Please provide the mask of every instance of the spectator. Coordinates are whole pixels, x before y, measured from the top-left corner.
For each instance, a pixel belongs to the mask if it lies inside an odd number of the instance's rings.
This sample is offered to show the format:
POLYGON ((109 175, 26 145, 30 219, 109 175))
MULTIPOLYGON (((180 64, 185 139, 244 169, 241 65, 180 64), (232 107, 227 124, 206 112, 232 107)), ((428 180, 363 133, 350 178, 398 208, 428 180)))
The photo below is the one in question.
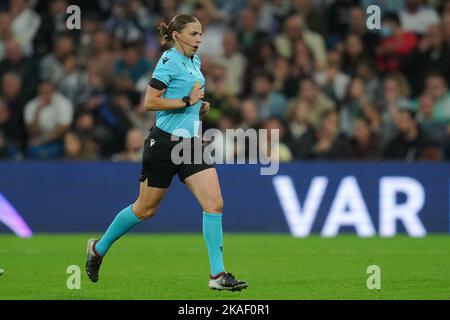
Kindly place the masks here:
MULTIPOLYGON (((82 23, 82 27, 77 38, 77 47, 76 49, 79 60, 84 64, 88 63, 87 59, 89 54, 93 48, 95 39, 94 38, 96 32, 100 30, 104 29, 104 27, 98 20, 98 16, 96 13, 92 13, 88 12, 87 14, 83 15, 82 23)), ((123 45, 117 41, 114 44, 114 49, 111 48, 114 53, 123 45)), ((109 34, 107 35, 112 38, 109 34)))
POLYGON ((69 160, 95 160, 98 158, 96 150, 91 148, 90 151, 87 146, 87 142, 83 141, 81 136, 71 130, 64 135, 64 159, 69 160))
MULTIPOLYGON (((209 65, 208 70, 209 70, 206 76, 206 80, 208 84, 207 92, 212 95, 211 99, 223 100, 222 98, 230 94, 227 85, 227 80, 228 74, 226 70, 227 66, 226 64, 219 62, 214 62, 209 65)), ((221 105, 225 101, 220 102, 216 101, 218 109, 224 109, 224 106, 221 105)))
POLYGON ((243 91, 247 93, 252 90, 254 79, 253 79, 255 74, 264 73, 268 73, 273 74, 273 62, 276 56, 275 48, 274 48, 273 44, 267 41, 256 43, 251 59, 250 57, 247 58, 248 62, 246 70, 244 76, 244 86, 243 91))
POLYGON ((41 61, 40 68, 40 73, 41 79, 50 79, 54 84, 58 84, 62 79, 64 75, 64 71, 63 62, 65 58, 69 55, 74 54, 75 50, 74 40, 71 36, 67 35, 61 35, 56 39, 54 48, 52 52, 44 56, 41 61))
MULTIPOLYGON (((50 14, 46 18, 50 19, 51 26, 51 30, 56 33, 62 33, 67 31, 67 16, 66 18, 67 13, 67 9, 70 4, 69 4, 67 0, 52 0, 49 4, 48 10, 50 14)), ((42 24, 45 23, 42 18, 42 24)), ((85 8, 83 5, 83 9, 85 8)))
POLYGON ((402 59, 413 51, 417 45, 418 41, 417 37, 414 33, 405 31, 402 29, 398 15, 394 13, 389 13, 384 15, 382 28, 381 30, 383 39, 381 41, 376 51, 376 55, 377 67, 380 72, 392 72, 398 69, 402 59))
POLYGON ((355 7, 359 6, 359 0, 342 0, 340 1, 334 1, 329 7, 327 11, 328 24, 329 24, 330 37, 329 41, 332 42, 343 38, 345 32, 348 28, 350 21, 351 9, 355 7))
POLYGON ((385 141, 389 140, 395 133, 397 127, 395 124, 395 120, 398 115, 399 110, 411 108, 411 102, 408 98, 408 87, 405 80, 398 74, 391 74, 384 79, 383 86, 383 90, 378 100, 378 106, 381 113, 382 123, 380 130, 380 134, 385 141))
POLYGON ((37 83, 37 71, 32 59, 24 57, 22 53, 20 45, 14 40, 9 40, 6 44, 6 58, 0 62, 0 77, 3 77, 6 72, 13 72, 19 74, 21 78, 24 82, 22 95, 29 97, 35 94, 37 83))
POLYGON ((25 56, 30 57, 33 53, 33 39, 36 34, 41 23, 41 17, 35 12, 31 9, 29 5, 29 1, 25 0, 11 0, 10 5, 9 11, 12 16, 12 22, 11 27, 12 33, 14 37, 20 44, 23 52, 25 56))
POLYGON ((209 56, 213 58, 217 58, 223 56, 224 52, 224 27, 219 19, 213 20, 214 15, 210 11, 215 9, 211 9, 211 4, 205 6, 204 2, 198 2, 194 11, 194 16, 199 20, 202 25, 202 29, 203 33, 202 38, 202 44, 199 49, 197 53, 201 56, 205 55, 209 56))
POLYGON ((93 37, 88 54, 87 53, 86 66, 87 70, 96 74, 101 77, 102 81, 105 83, 109 83, 113 77, 114 71, 114 66, 116 61, 118 60, 119 56, 115 50, 113 50, 112 41, 111 37, 105 30, 101 29, 96 31, 93 35, 93 37))
POLYGON ((297 67, 293 68, 291 62, 286 59, 281 57, 277 57, 274 64, 272 64, 272 72, 274 79, 274 90, 283 93, 285 97, 289 99, 293 98, 297 95, 299 86, 298 85, 303 75, 301 75, 301 68, 297 67))
POLYGON ((126 135, 129 130, 133 127, 132 121, 130 115, 133 108, 132 102, 127 95, 123 94, 118 94, 114 96, 113 95, 113 99, 109 100, 104 103, 100 112, 102 122, 106 124, 108 128, 112 133, 117 144, 111 146, 113 147, 112 152, 119 152, 122 148, 126 139, 126 135))
POLYGON ((430 94, 424 93, 419 97, 418 104, 417 120, 420 125, 423 129, 426 134, 435 141, 442 144, 446 136, 447 126, 445 123, 439 122, 434 119, 434 98, 430 94))
POLYGON ((377 135, 371 130, 371 125, 369 121, 365 118, 361 117, 362 118, 357 118, 354 122, 354 130, 346 148, 346 158, 353 160, 378 160, 381 155, 381 141, 377 135))
POLYGON ((344 99, 346 94, 347 88, 350 82, 350 77, 346 74, 342 72, 341 67, 341 57, 340 53, 336 50, 332 50, 328 52, 327 63, 327 69, 318 72, 314 75, 314 79, 321 88, 321 90, 325 93, 337 103, 340 103, 344 99))
POLYGON ((342 66, 343 73, 344 72, 352 77, 356 75, 357 67, 360 63, 368 60, 367 54, 364 50, 363 44, 361 38, 358 34, 352 33, 347 35, 345 39, 343 51, 342 66))
POLYGON ((301 80, 298 95, 298 99, 307 105, 309 110, 309 123, 315 128, 319 123, 321 115, 326 111, 336 110, 336 105, 328 96, 323 93, 313 79, 309 78, 304 78, 306 79, 301 80))
POLYGON ((257 129, 259 126, 260 116, 258 110, 258 108, 254 100, 250 99, 244 99, 241 104, 241 120, 242 120, 239 126, 237 127, 244 129, 244 130, 249 129, 257 129))
POLYGON ((292 68, 291 73, 294 77, 298 78, 307 77, 311 77, 316 70, 321 70, 320 66, 314 56, 312 52, 303 40, 298 40, 294 45, 294 54, 291 60, 291 66, 292 68))
POLYGON ((143 77, 147 78, 151 67, 151 63, 141 56, 139 46, 136 42, 128 45, 124 48, 122 56, 116 63, 114 72, 115 80, 115 89, 119 92, 129 94, 135 98, 137 92, 135 86, 138 81, 143 77))
POLYGON ((16 122, 4 101, 0 99, 0 158, 12 157, 20 151, 20 138, 16 122))
POLYGON ((166 23, 175 16, 177 15, 180 10, 179 2, 176 0, 166 0, 164 1, 151 1, 153 2, 155 7, 152 11, 157 13, 157 17, 161 21, 156 21, 154 25, 158 26, 160 22, 164 22, 166 23))
POLYGON ((208 126, 213 126, 217 122, 221 115, 229 109, 231 104, 233 104, 233 97, 227 87, 227 74, 226 70, 227 66, 222 64, 212 63, 208 73, 206 76, 207 90, 207 99, 214 107, 203 118, 208 126))
MULTIPOLYGON (((41 23, 34 38, 34 54, 40 58, 44 56, 50 52, 54 44, 54 35, 57 34, 64 33, 67 29, 66 21, 67 17, 66 9, 69 5, 67 0, 54 0, 46 2, 45 10, 41 13, 41 23)), ((83 33, 86 29, 86 18, 83 14, 83 33)), ((84 5, 83 10, 84 12, 84 5)))
MULTIPOLYGON (((345 134, 350 135, 355 131, 355 121, 360 118, 364 117, 370 120, 371 114, 373 111, 374 107, 372 103, 365 92, 364 81, 359 78, 354 78, 350 83, 346 99, 344 101, 340 110, 340 125, 342 130, 345 134)), ((367 119, 370 129, 374 125, 367 119)))
POLYGON ((242 93, 244 84, 243 81, 244 73, 247 63, 245 56, 239 51, 237 39, 235 34, 231 32, 226 32, 223 36, 223 49, 224 47, 223 55, 215 61, 223 66, 226 66, 225 70, 226 74, 226 82, 227 92, 234 95, 242 93))
POLYGON ((258 29, 271 34, 273 30, 275 21, 274 21, 270 5, 264 0, 247 0, 247 7, 256 14, 257 18, 257 25, 258 29))
MULTIPOLYGON (((214 144, 214 151, 212 155, 215 163, 234 163, 236 155, 240 152, 242 146, 238 144, 240 140, 238 139, 235 141, 233 137, 230 137, 230 135, 226 135, 226 130, 231 130, 236 128, 236 125, 234 121, 232 116, 228 114, 224 114, 218 121, 218 128, 221 132, 222 136, 216 137, 213 142, 214 144)), ((246 100, 249 101, 252 103, 250 100, 246 100)))
POLYGON ((132 126, 137 128, 144 132, 145 132, 154 126, 156 121, 155 116, 155 112, 148 112, 145 107, 144 103, 145 95, 141 95, 141 99, 137 105, 131 106, 131 108, 126 111, 128 115, 128 119, 130 120, 132 126))
POLYGON ((327 36, 328 28, 328 21, 326 15, 323 14, 324 8, 324 4, 316 1, 308 0, 291 0, 291 14, 301 14, 305 19, 306 24, 311 31, 319 33, 323 37, 327 36))
POLYGON ((281 162, 287 162, 293 159, 292 153, 290 149, 290 146, 292 143, 291 137, 289 137, 289 131, 287 131, 283 121, 277 117, 272 117, 265 120, 262 125, 261 129, 267 130, 267 141, 259 140, 259 150, 260 154, 268 158, 272 161, 281 162), (278 133, 278 139, 272 139, 272 135, 274 131, 278 133))
POLYGON ((383 81, 383 88, 378 100, 378 106, 381 111, 391 110, 395 109, 396 110, 403 107, 410 107, 411 102, 409 98, 410 94, 410 89, 406 80, 401 73, 391 73, 386 76, 383 81))
MULTIPOLYGON (((133 2, 124 2, 115 2, 113 5, 112 14, 109 18, 105 23, 105 25, 110 34, 112 34, 113 38, 122 43, 126 44, 142 40, 143 36, 143 29, 139 22, 137 15, 137 11, 133 7, 133 2)), ((140 7, 140 10, 146 10, 146 7, 140 7)))
POLYGON ((107 100, 107 86, 104 80, 99 75, 94 72, 87 72, 87 79, 88 85, 85 92, 83 92, 84 96, 81 98, 80 96, 80 101, 83 101, 83 109, 90 112, 96 112, 99 108, 103 102, 107 100))
POLYGON ((440 123, 449 124, 450 122, 450 91, 443 75, 439 73, 430 73, 425 80, 425 94, 428 94, 434 101, 432 119, 436 122, 440 123))
POLYGON ((441 2, 440 9, 441 15, 442 17, 446 17, 446 16, 450 15, 450 1, 448 0, 442 0, 441 2))
POLYGON ((5 58, 6 54, 6 44, 8 41, 13 39, 13 37, 11 29, 11 23, 12 19, 11 15, 7 12, 1 12, 0 10, 0 61, 1 61, 5 58))
MULTIPOLYGON (((215 15, 219 15, 221 19, 223 19, 226 23, 231 24, 234 22, 240 11, 241 11, 245 8, 247 4, 247 0, 237 0, 233 1, 223 0, 199 0, 205 3, 213 3, 216 10, 214 13, 215 15)), ((196 2, 195 0, 192 2, 196 2)))
POLYGON ((260 119, 264 119, 268 118, 272 116, 282 116, 286 110, 286 98, 281 94, 273 91, 273 85, 274 79, 270 74, 264 73, 259 74, 255 75, 252 93, 252 98, 256 105, 258 106, 260 119))
POLYGON ((244 54, 250 59, 257 44, 267 40, 268 37, 266 33, 257 27, 257 18, 254 12, 248 8, 245 8, 239 12, 239 19, 238 40, 241 48, 244 54))
MULTIPOLYGON (((140 30, 144 33, 148 28, 152 28, 153 26, 152 22, 154 22, 149 12, 148 7, 146 4, 139 0, 126 0, 127 16, 131 18, 129 19, 134 21, 140 30)), ((130 42, 125 40, 125 43, 130 42)), ((134 39, 130 41, 135 41, 134 39)))
POLYGON ((438 160, 439 156, 438 148, 436 147, 434 142, 426 135, 415 119, 415 112, 407 109, 401 109, 398 113, 395 123, 399 131, 400 132, 388 142, 383 152, 384 159, 409 161, 424 160, 438 160))
POLYGON ((128 131, 126 135, 126 139, 125 150, 117 154, 113 155, 112 160, 115 161, 124 161, 137 162, 141 161, 142 157, 142 153, 144 145, 144 137, 141 131, 137 128, 133 128, 128 131))
POLYGON ((375 100, 380 90, 381 83, 380 79, 375 70, 375 68, 371 62, 367 60, 366 61, 362 61, 357 65, 356 70, 356 76, 364 81, 366 92, 369 98, 375 100))
POLYGON ((317 64, 317 69, 321 69, 326 67, 326 52, 324 40, 320 34, 308 30, 305 25, 304 19, 300 14, 295 14, 288 17, 285 21, 283 32, 275 38, 275 46, 279 55, 290 60, 295 54, 295 45, 298 40, 302 40, 305 45, 310 49, 317 64))
POLYGON ((111 155, 110 151, 110 145, 114 144, 114 138, 111 132, 105 125, 100 122, 96 122, 92 114, 88 112, 80 112, 75 118, 73 126, 73 130, 80 138, 82 140, 87 153, 93 155, 93 157, 108 157, 111 155))
POLYGON ((12 72, 8 72, 3 75, 1 83, 1 96, 3 102, 7 108, 11 123, 14 127, 14 137, 10 137, 23 152, 26 142, 26 134, 23 115, 25 103, 28 101, 29 97, 25 96, 20 75, 12 72))
MULTIPOLYGON (((450 13, 442 18, 442 26, 444 42, 446 47, 450 47, 450 13)), ((450 0, 448 3, 450 4, 450 0)), ((449 6, 450 8, 450 5, 449 6)))
POLYGON ((89 89, 87 88, 88 84, 87 74, 77 66, 78 62, 76 56, 71 54, 66 57, 63 61, 63 73, 61 81, 58 84, 58 89, 60 93, 70 100, 73 104, 76 111, 81 108, 81 104, 85 102, 86 93, 89 89))
POLYGON ((345 155, 345 147, 347 144, 347 137, 339 131, 339 118, 338 113, 334 110, 326 110, 321 115, 319 124, 313 134, 304 135, 297 143, 297 151, 298 159, 313 160, 333 160, 342 159, 345 155))
POLYGON ((271 31, 276 34, 280 32, 282 28, 283 22, 290 12, 294 11, 296 13, 304 12, 306 16, 307 14, 306 8, 294 7, 298 2, 296 3, 289 0, 271 0, 268 5, 270 6, 270 11, 272 15, 273 21, 272 29, 271 31))
POLYGON ((64 159, 69 160, 83 160, 82 151, 82 143, 81 138, 74 133, 69 131, 64 136, 64 159))
MULTIPOLYGON (((288 128, 293 140, 297 141, 306 134, 310 133, 313 129, 309 122, 309 106, 305 103, 301 101, 296 101, 296 105, 294 105, 290 111, 287 116, 289 122, 288 124, 288 128)), ((294 153, 297 151, 293 149, 294 153)))
POLYGON ((423 0, 405 0, 405 4, 403 9, 400 12, 401 25, 406 31, 410 31, 422 35, 427 31, 430 26, 435 25, 439 23, 439 18, 436 12, 431 8, 423 4, 423 0))
POLYGON ((420 41, 418 46, 411 55, 405 58, 401 71, 407 75, 410 81, 411 86, 414 92, 419 93, 423 91, 424 84, 424 80, 427 74, 432 71, 439 71, 446 75, 447 81, 450 79, 450 48, 444 43, 441 29, 438 25, 434 25, 429 27, 426 33, 420 41))
POLYGON ((358 6, 350 8, 349 24, 345 34, 352 34, 350 33, 358 34, 361 39, 365 49, 367 53, 370 57, 373 57, 375 53, 375 47, 379 41, 379 37, 378 33, 372 31, 367 28, 366 21, 366 11, 362 8, 358 6))
POLYGON ((72 103, 56 91, 53 84, 48 80, 40 83, 38 96, 27 103, 25 107, 25 121, 29 137, 28 144, 27 156, 31 158, 45 159, 52 158, 60 158, 63 153, 62 138, 69 127, 71 123, 73 115, 72 103))

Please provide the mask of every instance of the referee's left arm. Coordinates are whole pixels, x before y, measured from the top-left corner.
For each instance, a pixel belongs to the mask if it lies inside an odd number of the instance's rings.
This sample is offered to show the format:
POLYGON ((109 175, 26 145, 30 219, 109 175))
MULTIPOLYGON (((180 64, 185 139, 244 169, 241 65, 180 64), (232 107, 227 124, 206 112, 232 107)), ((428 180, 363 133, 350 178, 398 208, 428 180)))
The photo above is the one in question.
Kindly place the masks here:
MULTIPOLYGON (((145 109, 149 111, 170 110, 186 107, 186 103, 181 99, 170 99, 161 97, 166 89, 165 87, 161 88, 161 87, 156 88, 151 83, 147 88, 144 104, 145 109)), ((191 105, 195 104, 204 97, 204 93, 202 89, 194 87, 190 94, 190 101, 191 105)))
POLYGON ((194 87, 189 94, 190 100, 189 102, 184 101, 182 96, 161 97, 171 84, 171 82, 179 76, 179 69, 175 61, 176 57, 171 55, 170 51, 176 49, 171 49, 162 54, 153 72, 152 77, 149 83, 144 101, 144 106, 146 110, 150 111, 171 110, 183 108, 190 105, 193 105, 203 98, 204 94, 203 90, 195 86, 194 87))
POLYGON ((161 97, 166 89, 158 89, 154 88, 149 85, 147 88, 144 104, 145 109, 149 111, 170 110, 182 108, 186 106, 185 102, 182 101, 182 99, 169 99, 161 97))

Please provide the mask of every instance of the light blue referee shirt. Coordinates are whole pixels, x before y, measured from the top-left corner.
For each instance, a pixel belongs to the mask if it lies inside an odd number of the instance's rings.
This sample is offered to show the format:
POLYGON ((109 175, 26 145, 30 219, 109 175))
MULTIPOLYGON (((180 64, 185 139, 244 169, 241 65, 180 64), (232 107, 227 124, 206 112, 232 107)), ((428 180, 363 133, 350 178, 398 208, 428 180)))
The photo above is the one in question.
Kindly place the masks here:
MULTIPOLYGON (((171 48, 163 53, 158 62, 151 77, 163 82, 166 86, 166 90, 162 96, 163 98, 172 99, 182 99, 182 97, 189 95, 198 80, 201 88, 205 83, 205 79, 200 69, 201 64, 199 56, 195 55, 191 58, 186 57, 175 48, 171 48)), ((156 125, 159 129, 184 138, 189 138, 198 135, 199 120, 199 113, 202 103, 202 99, 196 104, 178 109, 158 111, 156 113, 156 125)))

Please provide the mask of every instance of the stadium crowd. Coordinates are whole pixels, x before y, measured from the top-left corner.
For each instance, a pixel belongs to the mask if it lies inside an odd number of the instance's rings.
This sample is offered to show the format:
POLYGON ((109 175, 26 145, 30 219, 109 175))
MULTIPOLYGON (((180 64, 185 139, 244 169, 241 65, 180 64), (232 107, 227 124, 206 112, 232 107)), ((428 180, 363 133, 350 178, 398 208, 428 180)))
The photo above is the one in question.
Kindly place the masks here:
MULTIPOLYGON (((212 110, 204 117, 203 129, 264 128, 280 130, 279 152, 281 161, 306 160, 355 160, 450 161, 450 1, 400 0, 182 0, 101 0, 79 1, 57 0, 2 0, 0 4, 0 159, 42 159, 140 161, 145 136, 154 123, 154 113, 144 110, 143 99, 152 72, 162 51, 157 26, 181 12, 192 13, 203 25, 202 45, 199 50, 206 82, 205 99, 211 103, 212 110), (68 30, 66 9, 72 3, 81 7, 81 30, 68 30), (381 30, 368 30, 366 7, 377 4, 381 9, 381 30)), ((224 150, 224 157, 233 156, 239 149, 224 150)))

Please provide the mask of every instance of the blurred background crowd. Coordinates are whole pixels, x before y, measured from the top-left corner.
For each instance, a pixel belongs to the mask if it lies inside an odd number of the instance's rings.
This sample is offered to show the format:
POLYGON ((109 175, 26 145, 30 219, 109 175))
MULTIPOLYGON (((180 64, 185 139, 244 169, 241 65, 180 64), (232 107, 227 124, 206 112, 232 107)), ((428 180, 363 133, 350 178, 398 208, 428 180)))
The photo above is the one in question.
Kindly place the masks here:
MULTIPOLYGON (((417 0, 152 0, 101 0, 79 1, 55 0, 1 0, 0 5, 0 159, 43 159, 140 161, 144 139, 154 123, 154 112, 144 111, 143 98, 152 72, 163 50, 157 28, 160 22, 168 23, 172 17, 181 12, 195 15, 203 25, 202 44, 199 51, 206 80, 205 99, 211 103, 212 110, 204 117, 203 129, 259 128, 280 129, 280 142, 277 146, 281 161, 310 160, 359 160, 450 161, 450 0, 435 1, 417 0), (76 3, 81 9, 81 30, 68 30, 66 7, 76 3), (366 7, 377 4, 381 9, 381 30, 368 30, 366 7)), ((224 149, 223 158, 232 157, 239 149, 224 149)))

